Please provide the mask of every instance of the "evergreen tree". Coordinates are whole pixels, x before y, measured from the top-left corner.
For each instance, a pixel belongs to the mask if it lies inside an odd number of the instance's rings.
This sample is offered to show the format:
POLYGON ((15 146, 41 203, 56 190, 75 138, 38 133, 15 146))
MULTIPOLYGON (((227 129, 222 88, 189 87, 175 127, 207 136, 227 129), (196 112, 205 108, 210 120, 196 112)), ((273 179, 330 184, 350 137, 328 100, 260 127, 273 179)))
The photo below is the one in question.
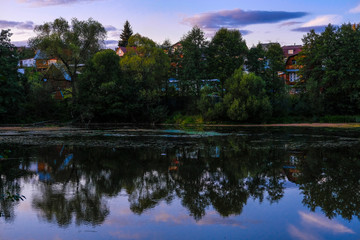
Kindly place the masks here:
POLYGON ((126 20, 125 25, 124 23, 124 28, 121 34, 120 35, 120 40, 118 44, 119 47, 126 47, 128 44, 129 39, 133 34, 133 32, 130 24, 129 21, 126 20))

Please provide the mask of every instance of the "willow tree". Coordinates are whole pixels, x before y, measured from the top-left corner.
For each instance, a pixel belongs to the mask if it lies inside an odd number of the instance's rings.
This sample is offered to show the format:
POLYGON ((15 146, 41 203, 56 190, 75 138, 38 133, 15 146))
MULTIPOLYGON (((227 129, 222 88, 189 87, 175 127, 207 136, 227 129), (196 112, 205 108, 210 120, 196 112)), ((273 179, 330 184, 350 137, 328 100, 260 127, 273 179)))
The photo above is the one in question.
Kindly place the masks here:
POLYGON ((72 91, 73 99, 75 102, 76 90, 76 82, 80 64, 84 64, 97 52, 98 52, 103 45, 106 35, 106 31, 102 24, 90 18, 86 21, 80 21, 74 17, 71 21, 71 25, 63 18, 59 18, 51 22, 44 23, 43 25, 36 26, 34 30, 37 36, 29 40, 29 44, 32 48, 41 50, 49 57, 59 59, 64 66, 64 68, 71 78, 72 84, 72 91))

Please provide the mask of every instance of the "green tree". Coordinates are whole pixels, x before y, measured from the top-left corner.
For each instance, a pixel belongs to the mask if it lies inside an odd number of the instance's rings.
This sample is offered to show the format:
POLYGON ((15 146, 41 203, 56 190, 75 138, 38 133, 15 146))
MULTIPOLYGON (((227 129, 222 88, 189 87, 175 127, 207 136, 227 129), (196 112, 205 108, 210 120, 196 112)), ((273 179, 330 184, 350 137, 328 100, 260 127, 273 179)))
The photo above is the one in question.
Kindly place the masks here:
POLYGON ((182 40, 180 41, 181 47, 179 50, 182 57, 180 60, 179 75, 181 81, 181 85, 182 91, 189 93, 190 95, 193 94, 199 95, 201 86, 201 80, 208 78, 207 69, 206 53, 208 45, 208 43, 205 39, 205 34, 199 27, 195 26, 187 34, 183 36, 182 40))
POLYGON ((247 57, 246 66, 248 71, 254 73, 259 76, 264 73, 265 67, 265 51, 260 43, 258 43, 258 45, 256 47, 254 46, 248 50, 247 57))
POLYGON ((233 74, 235 70, 242 66, 244 62, 244 58, 248 50, 245 42, 242 38, 241 34, 239 30, 231 30, 224 28, 222 28, 216 32, 209 45, 208 52, 208 62, 209 70, 211 73, 211 77, 220 79, 223 91, 225 80, 228 79, 233 74))
POLYGON ((313 31, 307 34, 303 40, 304 46, 303 51, 299 59, 300 64, 302 65, 301 74, 305 82, 306 94, 312 107, 312 112, 317 115, 322 113, 331 114, 359 114, 360 110, 360 73, 356 70, 359 65, 358 60, 360 56, 360 30, 358 26, 353 26, 350 24, 344 24, 340 27, 336 27, 329 25, 322 34, 317 34, 313 31))
POLYGON ((37 34, 37 36, 29 40, 29 45, 35 49, 39 49, 45 52, 49 56, 57 59, 61 61, 70 77, 71 77, 72 87, 72 92, 75 103, 76 101, 76 81, 78 77, 79 65, 87 62, 94 54, 100 50, 106 36, 106 30, 100 23, 90 18, 86 21, 80 21, 75 18, 72 19, 70 27, 69 23, 63 18, 54 19, 54 22, 48 22, 42 25, 36 26, 34 30, 37 34))
POLYGON ((225 112, 225 110, 224 105, 220 96, 214 93, 214 89, 209 87, 210 86, 205 86, 205 87, 201 89, 200 100, 199 98, 198 104, 197 106, 202 115, 205 120, 224 120, 225 112))
POLYGON ((90 122, 93 118, 98 121, 108 121, 115 120, 119 121, 124 110, 120 103, 124 101, 123 97, 125 85, 122 81, 121 75, 120 64, 119 65, 120 58, 115 51, 109 49, 97 52, 87 64, 85 70, 79 78, 78 85, 79 94, 78 104, 80 115, 82 122, 90 122))
POLYGON ((150 39, 139 34, 131 36, 128 43, 127 52, 124 57, 121 58, 120 63, 125 78, 128 83, 129 88, 128 107, 132 120, 149 120, 153 122, 159 121, 165 115, 165 108, 159 104, 163 86, 167 83, 167 78, 170 65, 169 57, 165 54, 163 50, 157 46, 155 42, 150 39))
POLYGON ((288 114, 287 113, 288 105, 287 107, 288 100, 288 96, 285 84, 284 79, 280 78, 278 74, 279 72, 283 72, 285 69, 284 59, 283 55, 283 51, 279 43, 271 43, 268 48, 265 52, 265 59, 267 63, 267 66, 264 73, 260 75, 266 83, 266 90, 273 109, 273 115, 277 116, 288 114))
POLYGON ((23 98, 23 87, 20 76, 19 76, 17 71, 18 57, 17 53, 16 48, 10 41, 11 34, 9 30, 1 30, 0 37, 0 118, 2 122, 9 121, 13 122, 18 120, 19 115, 22 108, 23 98))
POLYGON ((271 104, 267 95, 266 94, 265 85, 266 85, 262 78, 252 73, 248 74, 244 74, 241 68, 237 69, 232 77, 227 80, 225 85, 227 92, 224 98, 224 103, 227 108, 227 116, 232 120, 241 121, 245 121, 260 122, 265 120, 271 116, 272 110, 271 104))
POLYGON ((124 29, 123 29, 121 34, 120 35, 120 39, 118 45, 120 48, 121 46, 126 47, 128 44, 128 42, 130 38, 133 34, 132 28, 127 19, 124 25, 124 29))

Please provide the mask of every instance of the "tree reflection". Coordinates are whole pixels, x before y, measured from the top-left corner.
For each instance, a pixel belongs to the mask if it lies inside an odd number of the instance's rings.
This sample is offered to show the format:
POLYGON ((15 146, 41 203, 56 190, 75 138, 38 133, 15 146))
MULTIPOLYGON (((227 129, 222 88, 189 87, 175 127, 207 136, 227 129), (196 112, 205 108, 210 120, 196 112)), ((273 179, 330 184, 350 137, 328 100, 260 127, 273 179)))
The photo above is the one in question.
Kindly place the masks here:
POLYGON ((158 205, 162 201, 169 203, 177 196, 195 219, 200 220, 206 213, 206 209, 211 205, 223 216, 227 216, 241 213, 249 197, 263 201, 266 192, 270 201, 277 201, 283 195, 283 187, 281 181, 284 177, 281 171, 281 161, 273 158, 270 147, 255 149, 245 144, 241 140, 231 139, 237 148, 226 150, 229 143, 206 142, 199 146, 190 147, 186 146, 173 149, 166 149, 166 154, 160 149, 120 149, 98 148, 54 147, 42 148, 37 152, 38 166, 37 171, 40 176, 41 185, 40 192, 33 200, 33 206, 40 211, 40 216, 48 221, 57 223, 62 226, 68 226, 75 219, 77 224, 87 223, 96 224, 103 222, 109 211, 104 197, 116 196, 124 189, 129 195, 130 208, 134 213, 139 214, 158 205))
MULTIPOLYGON (((349 149, 306 149, 292 153, 270 139, 261 143, 254 143, 238 136, 223 138, 208 138, 199 140, 195 145, 185 144, 172 148, 151 147, 135 148, 114 148, 57 146, 32 149, 29 154, 37 159, 28 166, 22 165, 25 169, 36 164, 36 173, 39 177, 38 193, 33 199, 32 206, 38 210, 41 218, 65 227, 74 222, 79 225, 84 224, 98 225, 104 222, 110 211, 106 200, 126 191, 131 211, 136 214, 141 214, 163 202, 170 203, 176 198, 180 199, 183 206, 188 209, 190 215, 196 220, 202 219, 211 206, 223 217, 241 214, 249 199, 277 203, 284 195, 284 186, 287 179, 297 182, 305 195, 303 202, 313 210, 318 206, 331 218, 338 214, 350 220, 354 214, 359 217, 359 194, 358 190, 360 183, 356 173, 360 170, 359 152, 349 149), (290 173, 285 167, 293 169, 290 173)), ((17 181, 11 181, 15 190, 17 181)), ((14 210, 8 207, 2 207, 8 211, 14 210)))
POLYGON ((313 211, 318 207, 325 213, 327 217, 332 218, 339 215, 348 220, 351 220, 355 216, 360 219, 360 178, 359 174, 360 168, 360 159, 359 146, 351 148, 317 149, 309 150, 304 161, 299 164, 301 171, 301 175, 299 179, 300 188, 304 195, 303 203, 313 211))
POLYGON ((18 202, 13 200, 13 202, 5 196, 21 196, 21 188, 20 179, 23 178, 29 177, 31 174, 21 168, 21 164, 22 165, 26 164, 28 159, 27 154, 19 149, 15 149, 9 150, 9 148, 3 146, 0 149, 0 155, 3 155, 0 159, 0 217, 4 218, 6 222, 12 222, 15 217, 15 213, 14 209, 18 202), (7 152, 6 157, 4 157, 3 151, 7 152))

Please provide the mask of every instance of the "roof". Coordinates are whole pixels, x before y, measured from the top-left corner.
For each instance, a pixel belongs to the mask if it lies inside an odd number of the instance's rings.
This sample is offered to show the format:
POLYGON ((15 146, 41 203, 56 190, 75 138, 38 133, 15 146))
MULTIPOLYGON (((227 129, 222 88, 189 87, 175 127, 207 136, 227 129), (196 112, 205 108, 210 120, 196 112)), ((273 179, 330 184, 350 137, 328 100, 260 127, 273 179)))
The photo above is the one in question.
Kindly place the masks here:
POLYGON ((302 45, 287 45, 289 46, 284 46, 282 47, 283 53, 285 58, 289 58, 287 57, 298 54, 302 49, 302 45), (292 50, 292 52, 288 52, 290 51, 292 50))
POLYGON ((65 80, 70 81, 71 81, 71 77, 70 76, 67 72, 62 64, 56 63, 52 63, 48 69, 47 70, 45 74, 45 77, 48 73, 49 75, 52 67, 53 68, 55 67, 58 71, 59 69, 59 71, 64 78, 65 80))
POLYGON ((35 60, 46 59, 50 59, 50 57, 44 52, 40 50, 37 50, 36 54, 34 58, 35 60))

